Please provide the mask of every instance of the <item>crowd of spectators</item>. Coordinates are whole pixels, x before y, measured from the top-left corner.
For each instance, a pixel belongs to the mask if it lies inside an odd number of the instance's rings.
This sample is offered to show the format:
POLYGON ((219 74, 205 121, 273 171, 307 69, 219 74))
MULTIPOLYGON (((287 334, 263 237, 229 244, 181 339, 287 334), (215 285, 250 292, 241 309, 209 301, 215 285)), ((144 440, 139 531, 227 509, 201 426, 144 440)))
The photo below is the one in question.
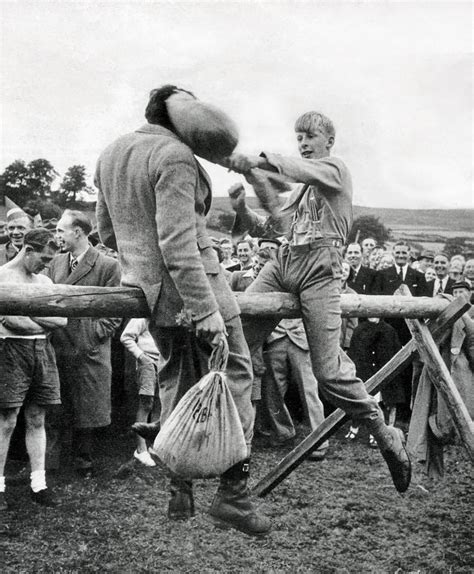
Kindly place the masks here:
MULTIPOLYGON (((26 424, 26 442, 31 464, 32 499, 39 504, 54 505, 54 501, 46 487, 45 470, 59 470, 62 464, 72 464, 81 477, 90 477, 95 471, 93 442, 95 429, 108 426, 111 421, 112 341, 121 341, 114 353, 127 353, 134 363, 137 400, 136 422, 148 422, 160 420, 159 382, 160 357, 145 319, 71 318, 66 322, 35 318, 15 323, 14 318, 1 317, 0 343, 13 339, 17 347, 25 344, 29 351, 45 341, 29 364, 21 365, 22 377, 31 381, 32 393, 23 391, 14 397, 0 396, 0 417, 4 430, 0 463, 5 465, 10 440, 22 405, 26 424), (53 392, 46 401, 40 392, 48 379, 60 381, 61 405, 53 392), (52 366, 50 344, 56 358, 52 366)), ((120 268, 115 253, 101 244, 88 217, 83 212, 66 210, 60 220, 42 226, 39 243, 31 217, 18 207, 8 212, 5 224, 0 226, 0 281, 12 274, 26 282, 39 276, 58 284, 97 286, 115 286, 120 284, 120 268), (52 253, 53 238, 58 252, 52 253)), ((283 319, 258 352, 252 352, 254 379, 252 402, 257 414, 255 432, 261 439, 260 445, 278 447, 293 445, 298 422, 310 432, 321 424, 328 406, 318 394, 318 383, 312 371, 303 319, 283 319)), ((474 283, 474 259, 465 259, 462 254, 449 258, 445 253, 424 250, 416 256, 406 241, 398 241, 389 249, 379 245, 373 237, 366 237, 360 242, 349 243, 343 250, 341 289, 342 294, 394 295, 403 283, 414 297, 470 294, 474 283)), ((343 318, 339 345, 353 360, 359 377, 365 381, 386 363, 411 337, 404 319, 365 319, 343 318)), ((245 291, 253 282, 267 262, 275 258, 285 239, 245 238, 233 243, 230 237, 211 238, 232 291, 245 291)), ((410 417, 421 369, 411 367, 396 377, 378 396, 390 424, 410 417)), ((145 466, 155 466, 146 441, 138 435, 134 458, 145 466)), ((0 506, 6 508, 4 472, 0 468, 0 506)), ((326 442, 310 456, 314 460, 324 459, 330 445, 326 442)), ((358 427, 353 422, 346 437, 349 441, 358 437, 358 427)), ((12 377, 11 366, 4 362, 2 378, 12 377)), ((376 446, 375 439, 370 435, 369 446, 376 446)), ((472 397, 472 388, 466 394, 472 397)))

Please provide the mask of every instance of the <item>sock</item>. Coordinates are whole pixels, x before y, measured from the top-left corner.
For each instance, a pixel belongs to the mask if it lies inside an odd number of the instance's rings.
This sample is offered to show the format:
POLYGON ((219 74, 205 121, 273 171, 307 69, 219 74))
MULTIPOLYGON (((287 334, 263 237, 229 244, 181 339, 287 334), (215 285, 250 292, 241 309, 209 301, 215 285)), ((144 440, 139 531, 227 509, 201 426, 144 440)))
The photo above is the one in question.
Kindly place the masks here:
POLYGON ((4 493, 5 491, 5 476, 0 476, 0 493, 4 493))
POLYGON ((45 470, 37 470, 30 473, 31 484, 31 488, 34 493, 38 492, 47 488, 46 483, 45 470))

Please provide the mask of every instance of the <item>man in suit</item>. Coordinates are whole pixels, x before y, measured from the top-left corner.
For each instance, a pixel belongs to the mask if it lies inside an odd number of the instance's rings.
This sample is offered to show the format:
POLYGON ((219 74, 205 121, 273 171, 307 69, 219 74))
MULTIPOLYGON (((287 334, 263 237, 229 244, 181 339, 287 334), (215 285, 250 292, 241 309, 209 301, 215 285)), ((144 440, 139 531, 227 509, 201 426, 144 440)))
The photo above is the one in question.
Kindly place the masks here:
MULTIPOLYGON (((410 252, 410 246, 402 240, 395 243, 392 249, 394 260, 394 265, 378 272, 375 293, 383 295, 393 295, 398 288, 403 284, 407 286, 413 296, 428 296, 429 287, 423 274, 409 266, 410 252)), ((405 397, 403 402, 406 412, 409 412, 412 394, 416 388, 420 371, 419 364, 417 362, 414 367, 410 366, 401 373, 400 378, 400 383, 404 389, 405 397)), ((396 331, 398 335, 400 343, 404 346, 411 338, 411 334, 404 319, 398 319, 386 319, 386 323, 392 326, 396 331)))
POLYGON ((373 294, 373 291, 377 273, 375 270, 371 269, 367 266, 362 265, 362 260, 363 256, 361 247, 359 243, 350 243, 347 248, 345 257, 351 267, 351 271, 347 283, 348 287, 352 289, 357 293, 367 295, 373 294))
MULTIPOLYGON (((49 426, 48 466, 53 469, 59 465, 61 435, 72 418, 72 452, 76 470, 82 476, 89 476, 94 472, 92 454, 93 429, 110 425, 111 419, 111 337, 120 324, 120 319, 104 318, 71 318, 66 328, 55 331, 53 338, 61 384, 61 394, 64 410, 63 416, 52 417, 49 426)), ((50 266, 49 275, 54 283, 61 284, 111 287, 120 285, 120 268, 117 261, 102 254, 89 244, 88 237, 92 229, 90 219, 80 211, 66 210, 57 224, 56 237, 62 253, 57 255, 50 266)))
POLYGON ((453 293, 453 286, 456 281, 449 276, 449 260, 448 255, 442 252, 439 252, 435 254, 433 265, 436 273, 436 279, 430 283, 428 295, 433 296, 444 293, 451 294, 453 293))
MULTIPOLYGON (((428 296, 428 291, 426 281, 423 274, 409 266, 410 248, 408 244, 404 241, 398 241, 393 247, 393 254, 395 262, 393 266, 378 272, 375 289, 378 294, 385 295, 392 295, 402 283, 408 287, 413 296, 428 296)), ((407 342, 405 339, 402 344, 407 342)))
MULTIPOLYGON (((188 146, 178 135, 168 113, 166 100, 175 94, 182 94, 184 90, 168 85, 152 91, 145 115, 148 123, 137 130, 116 140, 102 153, 98 161, 95 180, 99 191, 97 209, 99 233, 104 244, 117 250, 123 271, 122 284, 143 288, 151 313, 150 331, 164 360, 160 374, 161 424, 165 421, 182 396, 204 374, 212 348, 226 335, 230 351, 227 366, 228 384, 236 405, 249 449, 253 432, 254 414, 251 402, 252 372, 249 351, 242 330, 237 302, 229 287, 206 229, 206 217, 211 205, 211 184, 208 176, 188 146)), ((249 457, 229 469, 221 476, 220 485, 210 511, 211 518, 217 526, 235 528, 251 535, 264 535, 270 530, 269 521, 255 510, 250 500, 248 487, 249 457)), ((192 483, 172 475, 170 487, 171 497, 167 513, 170 519, 186 519, 194 514, 192 483)), ((145 432, 143 423, 139 430, 145 432)))

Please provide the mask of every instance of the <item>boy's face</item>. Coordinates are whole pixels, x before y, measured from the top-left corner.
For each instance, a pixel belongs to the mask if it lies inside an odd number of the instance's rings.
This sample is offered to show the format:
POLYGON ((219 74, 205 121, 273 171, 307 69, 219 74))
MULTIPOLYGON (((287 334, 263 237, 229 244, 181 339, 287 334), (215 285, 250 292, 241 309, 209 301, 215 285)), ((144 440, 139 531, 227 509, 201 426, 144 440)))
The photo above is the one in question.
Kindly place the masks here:
POLYGON ((334 136, 329 136, 323 131, 318 128, 316 128, 309 132, 302 132, 300 131, 296 132, 296 137, 298 146, 298 150, 301 156, 305 159, 320 159, 329 156, 331 148, 334 142, 334 136))

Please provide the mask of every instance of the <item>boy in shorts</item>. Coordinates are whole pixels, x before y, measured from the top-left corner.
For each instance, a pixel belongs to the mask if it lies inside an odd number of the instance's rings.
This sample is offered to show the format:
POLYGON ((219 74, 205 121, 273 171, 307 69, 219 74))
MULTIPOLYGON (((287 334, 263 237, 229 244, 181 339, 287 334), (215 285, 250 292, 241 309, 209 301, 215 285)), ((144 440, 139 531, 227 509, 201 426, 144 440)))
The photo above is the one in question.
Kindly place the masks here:
MULTIPOLYGON (((139 396, 136 422, 153 422, 159 420, 161 410, 158 389, 158 368, 160 355, 155 343, 148 329, 149 319, 136 318, 129 321, 122 334, 120 340, 125 347, 136 358, 136 371, 138 392, 139 396)), ((152 467, 157 466, 147 449, 146 440, 137 434, 137 447, 134 453, 136 459, 146 466, 152 467)))

